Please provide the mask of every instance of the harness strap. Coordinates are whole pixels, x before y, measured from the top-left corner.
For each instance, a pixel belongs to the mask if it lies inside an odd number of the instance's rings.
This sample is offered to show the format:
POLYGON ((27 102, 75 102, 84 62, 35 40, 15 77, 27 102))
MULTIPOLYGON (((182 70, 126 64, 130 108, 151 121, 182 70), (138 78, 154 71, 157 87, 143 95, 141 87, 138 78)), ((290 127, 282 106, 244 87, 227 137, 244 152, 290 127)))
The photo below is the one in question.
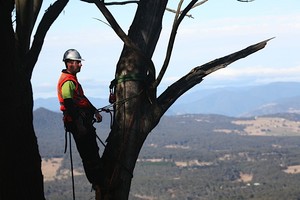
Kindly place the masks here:
POLYGON ((109 87, 111 89, 116 86, 116 84, 128 81, 144 81, 146 80, 146 76, 141 74, 142 73, 134 73, 130 74, 127 74, 119 76, 112 80, 109 87))

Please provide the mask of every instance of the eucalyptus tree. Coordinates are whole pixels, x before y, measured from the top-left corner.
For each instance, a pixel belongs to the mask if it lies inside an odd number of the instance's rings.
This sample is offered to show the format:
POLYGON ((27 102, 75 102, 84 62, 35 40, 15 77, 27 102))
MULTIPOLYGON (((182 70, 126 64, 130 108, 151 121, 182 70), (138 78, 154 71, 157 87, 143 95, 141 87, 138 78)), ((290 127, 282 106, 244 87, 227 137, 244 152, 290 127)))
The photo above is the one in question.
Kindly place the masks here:
POLYGON ((265 47, 267 40, 251 46, 237 52, 212 61, 203 65, 192 68, 190 72, 175 82, 159 95, 157 95, 157 88, 161 82, 167 69, 168 69, 176 36, 177 31, 181 22, 188 14, 188 12, 207 1, 190 0, 185 7, 182 0, 180 1, 174 15, 175 16, 172 30, 170 34, 166 55, 162 66, 155 66, 151 59, 155 50, 161 32, 163 17, 167 9, 168 0, 136 1, 122 2, 125 3, 137 3, 136 13, 131 25, 127 33, 123 30, 108 9, 106 4, 102 1, 84 0, 85 2, 94 3, 102 13, 112 28, 124 44, 119 60, 116 67, 115 78, 111 83, 111 87, 117 100, 114 104, 114 119, 111 131, 107 140, 107 144, 102 157, 105 165, 107 180, 107 196, 113 199, 127 199, 129 193, 133 171, 140 151, 144 142, 151 131, 157 125, 164 114, 177 99, 187 91, 202 81, 204 77, 221 68, 223 68, 235 61, 245 57, 265 47), (160 71, 156 75, 156 70, 160 71))
MULTIPOLYGON (((87 3, 94 3, 106 19, 118 37, 123 41, 124 45, 119 59, 116 65, 115 76, 110 88, 116 101, 111 105, 114 109, 113 122, 102 158, 104 163, 107 184, 102 193, 103 199, 128 199, 134 169, 140 151, 148 135, 156 126, 164 114, 179 97, 202 81, 204 77, 216 71, 265 47, 268 40, 260 42, 234 53, 214 60, 202 65, 191 67, 191 71, 173 83, 164 91, 158 95, 157 90, 169 66, 177 31, 181 23, 191 10, 208 1, 189 0, 185 6, 181 0, 174 12, 174 18, 173 27, 171 31, 164 61, 162 66, 155 66, 152 61, 152 57, 160 37, 163 17, 166 11, 168 0, 144 0, 134 1, 108 2, 97 0, 81 0, 87 3), (107 8, 107 7, 121 4, 125 6, 130 3, 136 3, 135 15, 127 34, 121 27, 107 8)), ((1 45, 2 67, 2 80, 3 91, 7 91, 2 103, 6 108, 2 114, 3 121, 1 129, 0 141, 2 162, 0 169, 0 199, 44 199, 43 186, 43 178, 41 170, 41 158, 38 150, 38 146, 32 122, 33 97, 32 95, 31 76, 42 47, 47 32, 53 23, 67 4, 68 0, 58 0, 47 9, 38 25, 32 43, 31 40, 36 20, 42 4, 42 0, 18 0, 12 1, 0 0, 1 45)))
POLYGON ((0 30, 2 71, 1 83, 3 94, 1 102, 4 108, 1 114, 0 155, 1 155, 0 176, 0 199, 22 199, 26 200, 40 199, 44 199, 43 182, 43 178, 41 170, 41 159, 38 148, 37 140, 33 126, 33 98, 31 80, 32 73, 42 47, 47 31, 69 1, 65 0, 59 0, 48 8, 38 26, 34 35, 33 41, 31 40, 35 24, 42 4, 42 0, 0 0, 0 30))

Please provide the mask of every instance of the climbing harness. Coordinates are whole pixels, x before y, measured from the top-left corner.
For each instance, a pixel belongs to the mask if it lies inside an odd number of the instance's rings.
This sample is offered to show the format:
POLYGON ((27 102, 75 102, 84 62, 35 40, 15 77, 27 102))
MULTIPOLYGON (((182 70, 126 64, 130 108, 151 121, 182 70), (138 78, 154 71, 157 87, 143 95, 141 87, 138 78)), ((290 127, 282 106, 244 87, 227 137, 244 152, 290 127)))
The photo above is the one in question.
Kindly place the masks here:
MULTIPOLYGON (((71 174, 72 188, 72 192, 73 200, 75 200, 76 199, 75 194, 75 189, 74 172, 73 162, 72 147, 72 143, 71 141, 72 139, 70 130, 69 132, 65 126, 65 144, 64 153, 68 152, 67 151, 68 143, 69 141, 69 146, 70 162, 71 174), (68 141, 68 137, 69 135, 69 139, 68 141)), ((111 121, 111 125, 109 126, 112 126, 112 114, 113 110, 109 109, 109 108, 113 106, 115 104, 111 104, 111 105, 106 106, 102 108, 96 109, 100 112, 104 111, 105 112, 110 113, 111 121)), ((105 148, 106 146, 105 144, 97 134, 95 131, 95 133, 96 137, 105 148)), ((94 124, 96 121, 97 123, 96 119, 93 119, 92 123, 94 124)))
MULTIPOLYGON (((109 87, 109 102, 110 104, 115 104, 116 102, 116 98, 114 90, 115 86, 119 83, 122 83, 128 81, 145 81, 146 79, 147 78, 143 75, 139 73, 135 73, 131 74, 128 74, 119 76, 112 80, 109 87)), ((120 101, 116 104, 122 103, 126 101, 128 101, 129 98, 127 98, 122 101, 120 101)), ((136 95, 131 98, 133 98, 141 94, 141 92, 136 95)), ((114 105, 110 105, 112 106, 114 105)))
MULTIPOLYGON (((113 119, 113 115, 112 114, 114 111, 114 109, 110 109, 113 107, 117 105, 122 104, 140 95, 144 90, 142 90, 138 93, 137 94, 127 98, 121 99, 123 100, 116 101, 116 97, 115 97, 113 89, 115 86, 115 84, 130 80, 138 80, 138 81, 142 80, 141 77, 137 76, 127 76, 123 76, 118 78, 119 79, 115 79, 111 82, 110 89, 110 96, 109 100, 110 104, 101 108, 97 109, 100 112, 105 112, 110 114, 110 128, 112 128, 113 119)), ((71 144, 71 132, 66 129, 66 126, 65 128, 65 146, 64 153, 66 153, 67 149, 68 134, 69 136, 69 142, 70 160, 71 170, 72 188, 73 200, 75 200, 75 184, 74 177, 73 160, 71 144)), ((122 163, 116 158, 114 158, 117 163, 121 166, 133 177, 133 175, 131 171, 122 163)), ((96 137, 103 146, 104 147, 106 147, 106 145, 97 134, 95 131, 95 133, 96 137)), ((94 124, 96 121, 96 119, 93 119, 92 123, 94 124)))

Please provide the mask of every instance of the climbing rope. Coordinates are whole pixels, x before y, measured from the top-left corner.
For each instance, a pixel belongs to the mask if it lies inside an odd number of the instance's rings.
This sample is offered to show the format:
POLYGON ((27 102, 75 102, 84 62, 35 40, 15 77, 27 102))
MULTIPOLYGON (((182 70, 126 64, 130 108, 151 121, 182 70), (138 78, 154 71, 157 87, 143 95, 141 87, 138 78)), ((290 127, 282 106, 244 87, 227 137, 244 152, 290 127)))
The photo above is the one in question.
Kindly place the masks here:
POLYGON ((75 200, 75 190, 74 177, 73 162, 72 154, 71 141, 71 134, 69 131, 69 138, 70 152, 70 156, 71 170, 72 186, 73 200, 75 200))
MULTIPOLYGON (((108 105, 98 109, 96 109, 100 112, 105 112, 110 114, 110 128, 112 128, 113 121, 113 117, 112 113, 114 112, 114 109, 110 109, 113 107, 124 103, 140 95, 143 91, 142 89, 139 93, 130 97, 122 99, 122 100, 112 102, 108 105)), ((66 153, 67 149, 68 134, 69 136, 70 161, 71 169, 72 191, 73 196, 73 200, 74 200, 76 199, 75 194, 75 184, 74 177, 73 160, 71 144, 71 132, 67 131, 66 127, 65 129, 65 146, 64 153, 66 153)), ((131 171, 122 163, 121 163, 119 159, 115 158, 115 161, 122 166, 133 178, 133 175, 131 171)), ((133 79, 133 77, 129 77, 123 76, 125 77, 122 77, 117 80, 115 79, 118 83, 133 79)), ((95 131, 95 133, 96 137, 105 148, 106 146, 106 145, 97 134, 95 131)), ((140 79, 136 75, 135 80, 140 79)), ((93 119, 93 123, 95 123, 97 119, 93 119)))
MULTIPOLYGON (((145 77, 139 76, 136 74, 133 75, 127 75, 121 76, 117 78, 112 81, 110 87, 111 93, 110 98, 112 95, 113 89, 117 83, 123 83, 124 85, 124 96, 126 92, 125 82, 128 81, 140 81, 145 80, 145 77)), ((120 147, 121 149, 119 155, 113 159, 117 162, 117 163, 131 175, 131 179, 133 177, 133 173, 120 161, 122 156, 122 150, 125 146, 126 140, 127 142, 126 136, 127 130, 123 130, 123 139, 124 139, 123 143, 120 147)), ((144 90, 143 88, 140 92, 135 95, 123 99, 119 101, 111 102, 112 104, 109 105, 109 107, 121 104, 123 104, 124 108, 124 114, 125 116, 125 104, 124 103, 140 95, 144 90)), ((109 183, 109 187, 111 187, 113 184, 114 178, 119 172, 119 167, 115 166, 112 173, 109 183)), ((126 119, 124 115, 123 119, 123 125, 125 128, 126 119)), ((131 119, 129 124, 132 124, 133 120, 134 119, 131 119)))
MULTIPOLYGON (((130 170, 122 163, 118 160, 119 159, 114 158, 115 161, 119 163, 117 164, 119 164, 133 177, 132 171, 131 173, 130 170)), ((96 137, 103 146, 105 149, 106 145, 101 139, 95 131, 95 133, 96 137)), ((101 109, 97 109, 101 112, 102 111, 109 112, 112 117, 112 110, 100 108, 101 109)), ((96 121, 96 119, 94 119, 93 122, 94 124, 96 121)))
POLYGON ((75 197, 75 184, 74 177, 73 162, 72 150, 71 137, 71 132, 70 132, 65 129, 65 148, 64 153, 66 153, 67 149, 67 138, 69 134, 69 144, 70 148, 69 146, 70 152, 70 158, 71 174, 72 186, 72 190, 73 200, 77 199, 75 197))

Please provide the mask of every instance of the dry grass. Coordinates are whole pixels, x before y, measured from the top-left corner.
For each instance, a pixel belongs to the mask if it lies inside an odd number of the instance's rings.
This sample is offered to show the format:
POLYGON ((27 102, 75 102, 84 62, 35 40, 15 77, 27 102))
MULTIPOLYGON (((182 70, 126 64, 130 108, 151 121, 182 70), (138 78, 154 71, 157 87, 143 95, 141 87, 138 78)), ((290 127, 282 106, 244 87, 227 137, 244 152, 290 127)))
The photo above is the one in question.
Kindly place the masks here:
MULTIPOLYGON (((42 170, 44 178, 44 181, 52 181, 56 179, 62 179, 70 177, 71 172, 69 171, 71 170, 58 170, 60 169, 63 158, 53 158, 49 159, 43 159, 42 162, 42 170)), ((84 174, 77 170, 75 168, 73 172, 75 176, 77 175, 81 175, 84 174)))
POLYGON ((253 179, 253 174, 248 174, 240 172, 240 179, 238 181, 246 183, 251 182, 253 179))
POLYGON ((286 173, 291 174, 299 174, 300 172, 300 165, 295 165, 293 166, 288 166, 286 170, 282 170, 286 173))
POLYGON ((300 134, 300 122, 298 121, 292 121, 282 118, 260 117, 258 117, 252 120, 240 120, 232 121, 233 124, 242 125, 246 126, 245 127, 243 131, 224 129, 217 129, 213 131, 217 132, 232 133, 237 133, 243 135, 269 136, 299 136, 300 134))
POLYGON ((57 172, 60 166, 63 159, 61 158, 52 158, 50 159, 46 159, 48 160, 43 159, 42 162, 42 170, 44 177, 44 181, 51 181, 55 179, 57 174, 57 172))

